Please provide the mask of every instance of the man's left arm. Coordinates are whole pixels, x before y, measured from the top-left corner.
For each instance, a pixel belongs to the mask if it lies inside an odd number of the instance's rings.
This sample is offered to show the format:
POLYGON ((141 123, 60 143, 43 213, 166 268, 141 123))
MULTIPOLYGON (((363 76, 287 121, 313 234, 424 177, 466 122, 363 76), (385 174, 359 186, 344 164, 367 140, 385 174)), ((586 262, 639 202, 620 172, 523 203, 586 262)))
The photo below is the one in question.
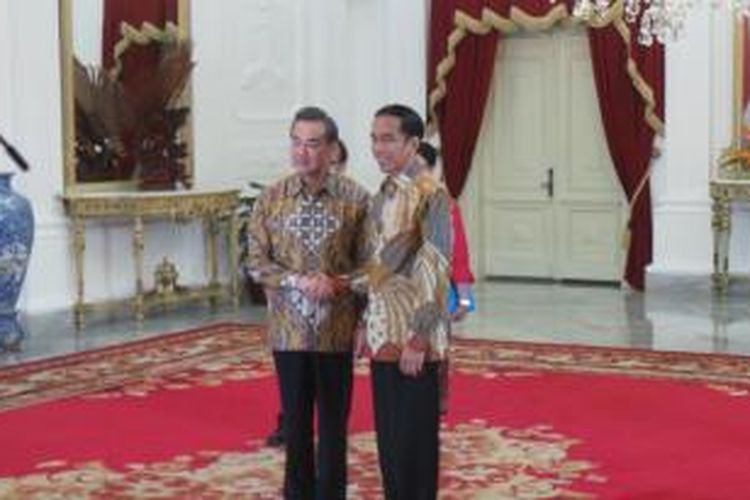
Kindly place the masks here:
POLYGON ((412 276, 418 291, 418 305, 411 324, 413 335, 409 343, 412 348, 425 351, 431 344, 432 337, 440 322, 445 320, 450 274, 450 266, 452 255, 452 237, 450 211, 450 199, 444 188, 440 187, 428 196, 424 206, 418 215, 422 236, 422 243, 416 255, 412 276))
POLYGON ((370 284, 369 280, 368 271, 374 256, 375 240, 375 222, 371 216, 370 211, 372 203, 372 198, 368 196, 360 205, 358 212, 356 227, 356 232, 353 251, 355 264, 355 270, 347 276, 350 287, 366 304, 368 289, 370 284))

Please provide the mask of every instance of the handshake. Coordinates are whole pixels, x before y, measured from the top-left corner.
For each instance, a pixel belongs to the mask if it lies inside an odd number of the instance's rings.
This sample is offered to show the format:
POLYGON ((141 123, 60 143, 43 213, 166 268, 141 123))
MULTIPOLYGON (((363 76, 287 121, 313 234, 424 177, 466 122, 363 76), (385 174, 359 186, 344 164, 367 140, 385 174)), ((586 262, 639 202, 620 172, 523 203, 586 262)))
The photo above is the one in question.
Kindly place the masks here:
POLYGON ((349 280, 341 276, 331 276, 318 272, 314 272, 302 275, 298 280, 297 285, 298 289, 307 297, 314 300, 328 299, 345 291, 349 288, 349 280))

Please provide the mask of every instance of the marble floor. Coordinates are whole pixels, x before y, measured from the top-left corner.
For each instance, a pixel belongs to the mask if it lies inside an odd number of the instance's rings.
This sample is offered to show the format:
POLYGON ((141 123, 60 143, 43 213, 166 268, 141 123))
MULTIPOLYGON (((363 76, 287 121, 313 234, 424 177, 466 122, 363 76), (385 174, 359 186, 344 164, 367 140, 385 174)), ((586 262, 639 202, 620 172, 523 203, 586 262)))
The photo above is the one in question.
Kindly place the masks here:
MULTIPOLYGON (((714 295, 707 277, 662 276, 649 279, 647 294, 628 291, 613 286, 506 281, 486 281, 476 285, 478 310, 455 327, 456 336, 496 339, 633 347, 649 349, 750 354, 750 280, 735 280, 726 296, 714 295)), ((110 345, 221 321, 264 322, 264 308, 244 304, 239 310, 228 308, 212 312, 207 307, 195 306, 167 313, 156 312, 139 325, 125 312, 116 316, 97 314, 88 315, 85 330, 75 331, 69 311, 22 317, 26 332, 17 349, 0 351, 0 366, 110 345)))

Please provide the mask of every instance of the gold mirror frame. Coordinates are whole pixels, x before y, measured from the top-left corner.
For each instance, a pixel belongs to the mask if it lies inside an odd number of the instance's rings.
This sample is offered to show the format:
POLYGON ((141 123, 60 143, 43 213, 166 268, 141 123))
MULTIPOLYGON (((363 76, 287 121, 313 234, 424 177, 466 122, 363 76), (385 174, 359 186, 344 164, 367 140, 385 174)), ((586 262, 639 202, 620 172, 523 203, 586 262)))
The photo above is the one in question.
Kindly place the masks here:
MULTIPOLYGON (((63 182, 64 195, 76 192, 131 191, 137 189, 137 183, 135 179, 124 181, 89 182, 79 182, 76 177, 75 141, 76 141, 73 78, 73 4, 74 0, 59 0, 60 63, 61 67, 62 101, 62 133, 64 157, 63 162, 64 167, 63 182)), ((177 22, 177 35, 179 40, 188 40, 190 35, 190 7, 189 0, 177 0, 178 5, 177 22)), ((191 112, 181 133, 188 147, 188 154, 185 163, 188 178, 192 181, 194 177, 194 156, 192 122, 191 112)), ((189 81, 184 95, 185 102, 190 103, 192 108, 192 96, 191 85, 189 81)))
POLYGON ((748 141, 744 140, 743 136, 744 120, 743 116, 748 105, 748 102, 743 102, 743 88, 746 87, 750 88, 750 82, 745 82, 744 76, 746 69, 750 63, 750 54, 747 50, 747 46, 750 41, 748 18, 742 15, 737 15, 735 21, 735 27, 734 46, 733 50, 734 56, 733 73, 734 71, 733 106, 733 128, 732 133, 733 147, 738 148, 748 144, 748 141))

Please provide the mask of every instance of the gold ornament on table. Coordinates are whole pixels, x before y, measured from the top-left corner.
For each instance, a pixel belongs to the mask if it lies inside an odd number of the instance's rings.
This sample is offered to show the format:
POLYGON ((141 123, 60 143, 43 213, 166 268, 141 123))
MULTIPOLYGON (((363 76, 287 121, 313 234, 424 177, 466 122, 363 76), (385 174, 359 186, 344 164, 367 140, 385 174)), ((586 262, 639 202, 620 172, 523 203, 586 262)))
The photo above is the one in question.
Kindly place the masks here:
POLYGON ((750 128, 745 127, 743 131, 742 138, 740 146, 728 148, 722 155, 719 161, 720 178, 733 179, 745 179, 750 180, 750 128))
POLYGON ((162 261, 158 264, 154 273, 155 292, 159 295, 172 295, 178 293, 181 287, 177 283, 179 275, 176 265, 170 261, 167 257, 163 257, 162 261))

